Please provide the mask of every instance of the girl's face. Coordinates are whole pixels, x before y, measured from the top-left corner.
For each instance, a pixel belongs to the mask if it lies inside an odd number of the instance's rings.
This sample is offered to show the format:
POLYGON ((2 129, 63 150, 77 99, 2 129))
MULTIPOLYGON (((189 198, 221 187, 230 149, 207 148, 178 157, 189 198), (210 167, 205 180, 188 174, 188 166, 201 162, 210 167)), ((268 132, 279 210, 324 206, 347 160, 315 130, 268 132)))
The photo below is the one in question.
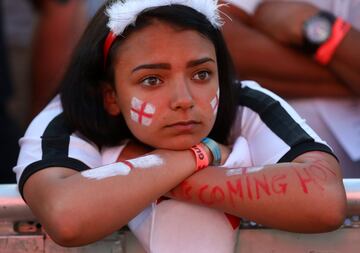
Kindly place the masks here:
POLYGON ((122 113, 130 130, 140 141, 156 148, 181 150, 186 149, 198 143, 208 135, 214 124, 218 105, 219 89, 217 62, 215 49, 211 41, 193 30, 179 30, 164 22, 156 21, 151 25, 130 35, 118 49, 115 65, 115 91, 109 88, 104 90, 104 98, 107 111, 114 115, 122 113))

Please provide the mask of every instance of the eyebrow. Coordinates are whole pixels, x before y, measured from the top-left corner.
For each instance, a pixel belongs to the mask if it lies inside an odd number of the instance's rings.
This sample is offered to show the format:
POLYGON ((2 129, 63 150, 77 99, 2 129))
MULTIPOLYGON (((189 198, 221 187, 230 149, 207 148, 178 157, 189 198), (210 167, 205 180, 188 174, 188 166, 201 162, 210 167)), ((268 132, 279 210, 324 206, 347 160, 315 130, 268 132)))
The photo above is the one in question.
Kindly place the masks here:
MULTIPOLYGON (((165 69, 169 70, 171 69, 171 65, 167 63, 157 63, 155 64, 146 64, 140 65, 133 69, 132 72, 133 73, 139 70, 144 69, 165 69)), ((216 62, 211 58, 207 57, 199 59, 190 61, 189 61, 186 66, 188 68, 197 66, 207 62, 216 62)))
POLYGON ((188 68, 197 66, 207 62, 211 62, 215 63, 215 60, 211 59, 213 58, 206 57, 204 58, 200 58, 202 59, 195 60, 188 62, 187 67, 188 68))

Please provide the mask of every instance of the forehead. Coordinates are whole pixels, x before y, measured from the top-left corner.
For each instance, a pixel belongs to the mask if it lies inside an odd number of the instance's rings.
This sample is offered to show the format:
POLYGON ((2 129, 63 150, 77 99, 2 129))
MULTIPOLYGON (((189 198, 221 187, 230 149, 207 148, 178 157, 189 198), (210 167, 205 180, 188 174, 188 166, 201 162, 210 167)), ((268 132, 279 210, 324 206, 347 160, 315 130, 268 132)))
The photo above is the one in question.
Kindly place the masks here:
POLYGON ((216 54, 214 44, 206 37, 195 30, 189 29, 183 29, 165 22, 156 20, 152 24, 132 33, 122 41, 120 46, 118 47, 116 57, 116 64, 121 63, 123 68, 123 64, 137 64, 138 62, 151 61, 157 61, 166 62, 178 59, 190 59, 192 60, 205 57, 210 57, 216 60, 216 54))

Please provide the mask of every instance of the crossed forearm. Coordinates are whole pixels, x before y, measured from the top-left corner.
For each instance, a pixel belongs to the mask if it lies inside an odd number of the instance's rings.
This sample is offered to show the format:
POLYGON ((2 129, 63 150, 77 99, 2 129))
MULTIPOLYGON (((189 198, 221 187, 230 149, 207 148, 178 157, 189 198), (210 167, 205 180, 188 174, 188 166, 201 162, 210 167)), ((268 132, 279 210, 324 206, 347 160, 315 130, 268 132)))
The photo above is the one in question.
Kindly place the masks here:
POLYGON ((344 193, 339 177, 338 172, 321 160, 309 163, 291 163, 266 166, 261 170, 257 168, 245 168, 231 169, 211 167, 193 175, 171 191, 168 195, 173 198, 194 203, 223 211, 239 217, 243 217, 257 222, 267 226, 297 232, 323 232, 338 226, 342 219, 344 193), (329 214, 333 223, 329 224, 323 217, 316 217, 327 212, 331 208, 332 212, 329 214), (314 220, 319 222, 317 226, 313 226, 314 220))

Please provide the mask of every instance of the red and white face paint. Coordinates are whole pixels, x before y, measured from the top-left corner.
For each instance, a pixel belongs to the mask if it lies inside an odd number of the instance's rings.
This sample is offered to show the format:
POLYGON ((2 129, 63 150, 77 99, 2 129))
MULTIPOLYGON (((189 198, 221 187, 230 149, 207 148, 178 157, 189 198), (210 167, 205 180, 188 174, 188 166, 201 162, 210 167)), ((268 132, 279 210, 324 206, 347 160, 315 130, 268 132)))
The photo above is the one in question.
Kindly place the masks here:
POLYGON ((150 126, 152 122, 153 117, 156 110, 154 105, 150 104, 152 103, 145 102, 135 97, 133 97, 131 103, 131 119, 136 122, 142 125, 146 126, 150 126))
POLYGON ((220 91, 218 88, 216 95, 212 100, 210 103, 214 113, 214 115, 216 115, 218 110, 219 102, 219 97, 220 91))

